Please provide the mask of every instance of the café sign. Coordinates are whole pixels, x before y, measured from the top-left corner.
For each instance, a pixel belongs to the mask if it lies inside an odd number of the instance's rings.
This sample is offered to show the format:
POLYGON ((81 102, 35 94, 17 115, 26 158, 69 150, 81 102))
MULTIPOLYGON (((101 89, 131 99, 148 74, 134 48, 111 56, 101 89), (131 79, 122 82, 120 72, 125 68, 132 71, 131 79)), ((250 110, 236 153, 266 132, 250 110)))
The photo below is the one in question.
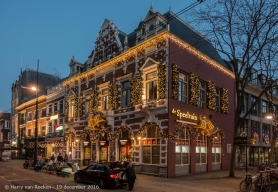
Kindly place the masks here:
POLYGON ((176 111, 173 107, 172 112, 172 114, 174 114, 180 119, 184 118, 185 119, 196 120, 197 122, 197 116, 193 114, 191 114, 188 112, 185 113, 180 111, 178 108, 176 111))

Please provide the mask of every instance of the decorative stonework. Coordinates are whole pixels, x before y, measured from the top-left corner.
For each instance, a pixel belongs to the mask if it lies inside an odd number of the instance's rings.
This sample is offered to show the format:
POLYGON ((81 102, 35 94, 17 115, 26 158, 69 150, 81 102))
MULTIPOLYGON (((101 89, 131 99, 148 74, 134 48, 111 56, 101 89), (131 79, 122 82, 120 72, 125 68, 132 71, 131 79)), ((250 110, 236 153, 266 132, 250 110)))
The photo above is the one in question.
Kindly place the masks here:
POLYGON ((130 81, 130 85, 131 93, 130 99, 131 105, 136 105, 141 104, 141 100, 142 94, 143 82, 142 75, 143 74, 139 73, 133 76, 132 77, 130 81))
POLYGON ((172 67, 172 96, 174 99, 178 99, 179 83, 179 75, 178 66, 175 64, 173 64, 172 67))
POLYGON ((213 110, 211 111, 215 111, 216 105, 216 97, 215 88, 215 84, 210 81, 208 83, 207 98, 208 100, 207 105, 208 109, 213 110))
POLYGON ((158 99, 163 99, 165 98, 166 88, 166 67, 165 63, 158 65, 158 99))
POLYGON ((118 91, 117 82, 115 82, 108 85, 108 101, 109 109, 110 109, 114 110, 118 108, 118 91))
POLYGON ((228 112, 228 107, 229 109, 228 103, 229 105, 228 98, 228 90, 224 88, 222 88, 221 91, 222 95, 221 93, 221 112, 225 114, 229 113, 228 112))
POLYGON ((198 106, 199 102, 199 83, 200 81, 198 76, 192 73, 190 75, 190 92, 191 90, 190 99, 190 104, 197 106, 198 106))
POLYGON ((264 139, 265 144, 269 144, 269 137, 270 136, 266 135, 265 134, 264 139))
POLYGON ((65 116, 68 116, 69 114, 69 103, 68 99, 66 99, 65 104, 65 116))

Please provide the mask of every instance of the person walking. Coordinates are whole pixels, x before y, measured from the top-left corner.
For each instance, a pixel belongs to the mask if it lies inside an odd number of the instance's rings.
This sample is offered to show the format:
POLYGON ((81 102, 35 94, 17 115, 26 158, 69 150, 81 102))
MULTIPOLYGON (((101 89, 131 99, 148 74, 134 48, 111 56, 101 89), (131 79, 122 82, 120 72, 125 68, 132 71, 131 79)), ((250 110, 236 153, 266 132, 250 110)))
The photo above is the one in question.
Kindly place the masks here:
POLYGON ((126 175, 126 176, 128 183, 129 189, 127 190, 131 191, 133 189, 136 177, 135 171, 131 163, 129 163, 129 164, 125 170, 122 174, 122 178, 125 173, 126 175))
POLYGON ((55 157, 53 153, 50 159, 51 160, 54 162, 55 161, 55 157))

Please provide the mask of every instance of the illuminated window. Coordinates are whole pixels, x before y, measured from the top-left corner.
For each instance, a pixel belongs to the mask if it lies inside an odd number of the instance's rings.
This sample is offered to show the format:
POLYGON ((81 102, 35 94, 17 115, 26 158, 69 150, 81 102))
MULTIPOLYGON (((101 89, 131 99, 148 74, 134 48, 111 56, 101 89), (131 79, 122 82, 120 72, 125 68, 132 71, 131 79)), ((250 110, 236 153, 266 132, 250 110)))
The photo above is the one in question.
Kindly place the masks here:
POLYGON ((196 143, 197 141, 196 152, 196 164, 203 164, 207 162, 207 152, 206 137, 202 135, 200 135, 200 137, 199 135, 197 139, 196 143))
POLYGON ((71 99, 70 101, 70 105, 69 110, 70 108, 69 113, 69 117, 72 118, 74 117, 75 113, 75 103, 74 99, 71 99))
POLYGON ((218 132, 214 138, 213 137, 212 148, 212 163, 221 163, 221 138, 219 133, 218 132))
POLYGON ((177 140, 176 138, 175 155, 175 160, 176 164, 189 164, 189 132, 185 129, 179 129, 178 136, 177 140))
POLYGON ((102 109, 104 110, 108 110, 108 89, 104 89, 103 91, 102 89, 102 109))
POLYGON ((152 126, 147 129, 145 133, 146 138, 145 138, 142 140, 143 144, 142 151, 143 149, 143 163, 148 164, 159 164, 160 162, 160 145, 156 129, 157 128, 152 126))

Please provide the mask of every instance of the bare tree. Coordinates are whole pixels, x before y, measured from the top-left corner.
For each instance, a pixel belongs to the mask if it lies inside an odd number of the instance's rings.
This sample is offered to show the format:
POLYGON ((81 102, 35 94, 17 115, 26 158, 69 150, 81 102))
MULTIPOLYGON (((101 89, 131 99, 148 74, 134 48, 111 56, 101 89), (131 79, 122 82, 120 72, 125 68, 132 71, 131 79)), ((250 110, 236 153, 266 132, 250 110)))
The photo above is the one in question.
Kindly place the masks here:
MULTIPOLYGON (((198 24, 197 28, 209 39, 213 41, 218 51, 229 61, 233 64, 235 79, 236 99, 237 103, 234 114, 234 128, 233 133, 235 138, 238 132, 238 127, 242 124, 244 120, 250 113, 263 94, 268 96, 270 103, 273 89, 277 86, 277 62, 278 18, 278 10, 277 1, 269 0, 248 0, 244 1, 238 0, 215 0, 213 1, 205 1, 200 9, 190 13, 192 15, 190 23, 194 24, 198 24), (244 105, 244 95, 246 87, 257 77, 253 75, 253 69, 257 69, 256 73, 261 74, 259 79, 260 85, 258 88, 259 92, 257 96, 257 100, 243 113, 244 105)), ((236 145, 234 141, 232 152, 232 156, 230 164, 230 169, 229 176, 234 178, 234 171, 236 151, 236 145)), ((271 145, 273 154, 274 146, 271 145)), ((273 135, 277 138, 277 133, 273 135)))

